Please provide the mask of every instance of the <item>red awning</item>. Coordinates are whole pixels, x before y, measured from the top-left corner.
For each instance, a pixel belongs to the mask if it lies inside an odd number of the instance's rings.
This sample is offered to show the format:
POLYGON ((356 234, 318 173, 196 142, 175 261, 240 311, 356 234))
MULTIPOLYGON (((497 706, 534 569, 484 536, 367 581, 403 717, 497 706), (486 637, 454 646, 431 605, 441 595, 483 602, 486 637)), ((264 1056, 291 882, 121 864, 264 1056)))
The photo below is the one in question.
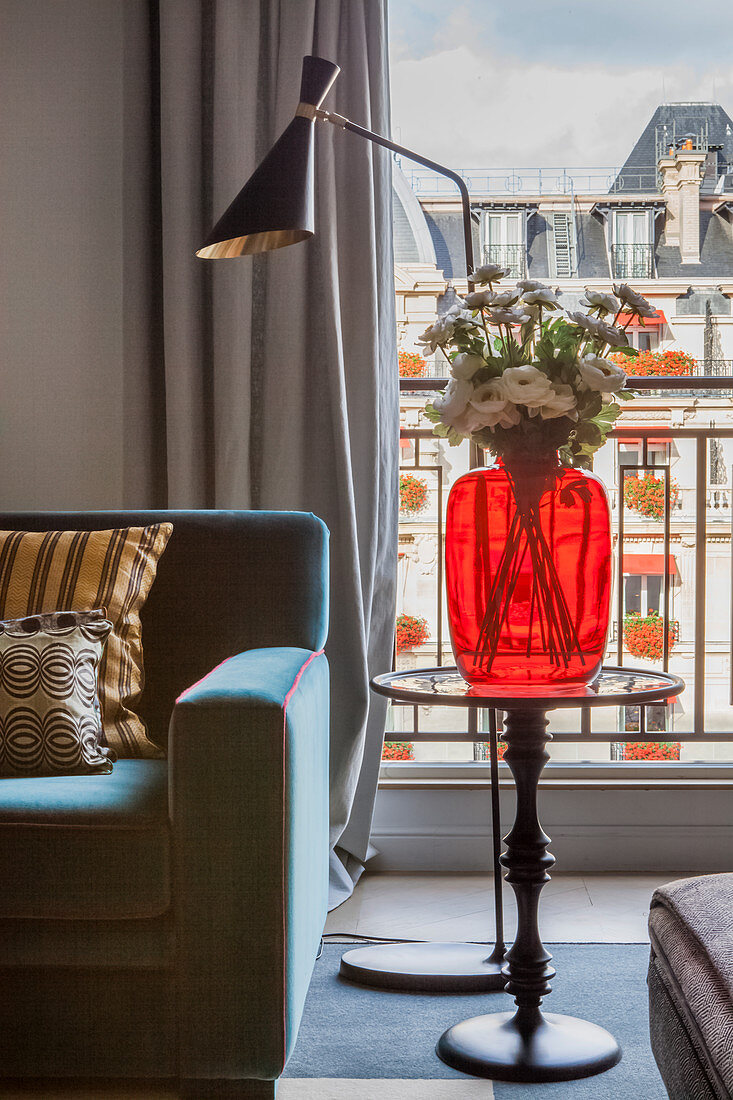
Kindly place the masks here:
POLYGON ((652 327, 667 324, 667 320, 663 311, 658 310, 654 317, 644 318, 644 326, 641 325, 639 318, 635 317, 628 313, 620 313, 615 323, 618 327, 622 327, 630 322, 629 327, 632 328, 652 327))
POLYGON ((400 435, 399 443, 400 449, 409 449, 412 445, 412 440, 406 438, 400 435))
MULTIPOLYGON (((635 575, 664 575, 664 554, 633 554, 623 553, 623 573, 635 575)), ((673 578, 678 572, 674 555, 668 555, 668 572, 673 578)))

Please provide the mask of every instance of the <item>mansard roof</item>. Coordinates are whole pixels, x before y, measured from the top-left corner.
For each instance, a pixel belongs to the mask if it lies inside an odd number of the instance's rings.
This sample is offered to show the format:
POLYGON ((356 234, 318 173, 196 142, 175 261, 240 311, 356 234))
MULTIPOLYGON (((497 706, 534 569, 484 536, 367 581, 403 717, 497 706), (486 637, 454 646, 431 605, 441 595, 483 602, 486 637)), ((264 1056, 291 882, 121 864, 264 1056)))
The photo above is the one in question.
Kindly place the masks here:
MULTIPOLYGON (((700 264, 682 265, 679 247, 666 242, 663 216, 655 219, 654 257, 658 278, 711 278, 730 279, 733 275, 733 201, 727 202, 733 190, 733 120, 719 104, 683 103, 661 105, 655 111, 619 173, 613 193, 598 195, 598 202, 590 213, 576 212, 577 260, 577 279, 587 281, 611 278, 606 227, 602 215, 628 198, 635 204, 662 206, 664 200, 657 190, 655 156, 662 139, 680 141, 688 134, 704 136, 711 153, 707 176, 702 186, 703 206, 700 211, 700 264)), ((395 259, 397 263, 434 263, 447 280, 466 278, 462 215, 453 203, 443 208, 434 199, 422 204, 396 165, 393 204, 395 209, 395 259)), ((551 213, 545 216, 542 199, 514 197, 510 206, 526 210, 527 277, 551 279, 548 243, 551 239, 551 213)), ((475 263, 481 263, 478 224, 473 224, 475 263)), ((510 209, 506 200, 502 199, 496 209, 510 209)))
POLYGON ((658 147, 667 148, 674 141, 678 141, 688 134, 700 138, 705 137, 708 146, 720 146, 717 155, 716 177, 724 174, 729 166, 733 165, 733 121, 719 104, 691 102, 665 104, 658 106, 630 153, 619 173, 615 185, 615 191, 622 187, 623 193, 656 191, 655 179, 658 147))

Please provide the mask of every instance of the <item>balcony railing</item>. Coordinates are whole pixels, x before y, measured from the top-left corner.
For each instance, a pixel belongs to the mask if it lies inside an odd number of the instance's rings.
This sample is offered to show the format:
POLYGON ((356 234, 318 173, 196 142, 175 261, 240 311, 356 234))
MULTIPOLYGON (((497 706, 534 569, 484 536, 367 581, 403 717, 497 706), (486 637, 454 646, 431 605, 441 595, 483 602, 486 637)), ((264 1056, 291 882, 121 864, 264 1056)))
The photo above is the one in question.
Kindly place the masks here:
MULTIPOLYGON (((733 743, 733 716, 724 709, 733 705, 733 597, 720 592, 721 577, 733 578, 733 470, 725 469, 725 484, 711 482, 709 440, 733 440, 733 427, 712 424, 708 427, 627 426, 614 429, 609 448, 624 440, 641 440, 639 461, 633 466, 619 464, 617 453, 611 491, 614 519, 614 571, 617 578, 623 576, 623 554, 653 553, 664 563, 679 561, 685 547, 689 547, 684 567, 686 591, 672 600, 673 583, 682 583, 678 569, 666 563, 661 581, 659 610, 665 625, 662 667, 668 669, 670 661, 666 630, 682 619, 672 660, 689 685, 681 701, 687 715, 683 728, 659 733, 655 740, 674 740, 684 743, 733 743), (666 502, 662 518, 644 522, 621 505, 623 478, 648 471, 665 482, 666 502), (683 508, 672 507, 672 475, 669 463, 659 466, 659 440, 670 441, 669 452, 686 452, 684 464, 675 468, 674 479, 680 481, 683 508), (706 685, 709 667, 715 667, 721 701, 709 727, 706 723, 706 685), (708 543, 726 543, 726 565, 718 558, 713 581, 708 582, 708 543), (710 626, 711 606, 722 622, 730 615, 728 628, 710 626), (721 597, 729 611, 720 616, 721 597)), ((442 568, 445 505, 450 481, 460 474, 458 452, 433 435, 429 428, 402 428, 402 471, 418 471, 424 479, 432 472, 430 512, 402 524, 400 547, 403 570, 410 569, 404 559, 414 560, 422 600, 428 591, 426 562, 435 562, 432 606, 404 607, 406 612, 425 614, 431 624, 431 639, 422 657, 419 650, 414 656, 418 666, 453 663, 445 628, 445 601, 442 568)), ((646 714, 640 716, 640 730, 627 731, 622 713, 611 723, 588 708, 578 708, 578 728, 566 727, 553 733, 554 743, 608 744, 645 739, 646 714)), ((406 740, 429 719, 430 741, 456 743, 465 731, 455 728, 458 712, 445 710, 437 719, 415 707, 406 727, 401 717, 392 736, 406 740)), ((623 584, 616 584, 607 663, 638 665, 625 651, 622 630, 618 630, 625 614, 623 584)), ((707 375, 695 378, 696 392, 712 398, 733 387, 733 375, 707 375)), ((683 391, 687 378, 635 378, 634 387, 648 392, 683 391)), ((448 379, 401 379, 402 391, 442 389, 448 379)), ((488 729, 488 712, 476 713, 474 730, 488 729)), ((403 592, 410 588, 403 572, 403 592)))
POLYGON ((483 263, 499 264, 509 270, 509 278, 522 279, 526 273, 526 250, 524 245, 484 245, 482 252, 483 263))
POLYGON ((654 261, 653 246, 649 244, 616 244, 611 246, 611 254, 613 277, 619 279, 648 279, 654 277, 654 261))
MULTIPOLYGON (((557 167, 530 169, 498 168, 488 169, 459 169, 458 173, 464 180, 470 193, 476 196, 524 195, 528 197, 578 194, 597 195, 625 192, 659 193, 657 168, 653 165, 630 168, 614 167, 557 167)), ((412 166, 403 162, 401 166, 414 192, 420 196, 455 194, 455 186, 451 180, 428 169, 412 166)))

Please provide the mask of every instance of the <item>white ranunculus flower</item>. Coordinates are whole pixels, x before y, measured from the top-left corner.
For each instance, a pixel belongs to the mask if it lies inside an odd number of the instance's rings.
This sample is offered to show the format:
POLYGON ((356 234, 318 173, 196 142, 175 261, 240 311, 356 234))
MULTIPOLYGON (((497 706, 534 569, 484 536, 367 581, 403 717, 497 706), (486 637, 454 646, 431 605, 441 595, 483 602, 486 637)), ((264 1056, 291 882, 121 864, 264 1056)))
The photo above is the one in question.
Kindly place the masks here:
POLYGON ((442 346, 450 340, 454 333, 455 329, 456 320, 455 316, 447 315, 441 318, 431 326, 429 326, 421 336, 417 338, 416 343, 423 345, 424 351, 429 354, 433 354, 438 346, 442 346))
POLYGON ((469 403, 462 413, 454 417, 450 426, 454 431, 463 436, 469 436, 474 432, 480 430, 484 425, 480 415, 469 403))
POLYGON ((647 299, 632 289, 628 284, 623 283, 621 284, 613 284, 613 290, 616 296, 625 304, 629 307, 629 311, 638 315, 646 317, 651 317, 656 315, 656 309, 650 305, 647 299))
POLYGON ((521 366, 506 368, 501 377, 502 387, 507 399, 515 404, 523 405, 530 410, 538 409, 550 400, 554 391, 551 383, 547 376, 530 363, 521 366))
POLYGON ((565 416, 576 421, 578 417, 576 398, 572 386, 564 384, 555 384, 553 394, 550 400, 540 408, 540 414, 543 419, 549 419, 565 416))
POLYGON ((490 304, 494 296, 490 290, 476 291, 470 293, 465 296, 465 304, 471 309, 482 309, 490 304))
POLYGON ((480 418, 481 426, 493 429, 497 424, 503 427, 510 427, 519 422, 521 416, 515 406, 508 401, 505 394, 501 379, 492 379, 477 387, 471 399, 470 404, 480 418))
POLYGON ((517 287, 522 294, 551 289, 545 284, 536 280, 522 280, 517 282, 517 287))
POLYGON ((555 293, 549 287, 536 290, 523 292, 522 301, 527 305, 532 305, 553 310, 561 308, 560 304, 555 293))
POLYGON ((496 264, 491 263, 478 267, 473 274, 471 281, 477 284, 483 284, 497 282, 509 275, 509 269, 496 264))
POLYGON ((441 422, 445 425, 451 427, 456 419, 465 411, 469 401, 473 394, 473 387, 469 380, 452 378, 445 390, 434 399, 433 406, 440 414, 441 422))
POLYGON ((585 297, 580 299, 579 304, 585 308, 599 308, 607 312, 616 314, 621 308, 621 303, 614 295, 593 290, 587 287, 585 289, 585 297))
POLYGON ((470 381, 478 370, 486 364, 481 356, 463 352, 457 355, 453 360, 451 366, 451 373, 454 378, 470 381))
POLYGON ((532 319, 531 315, 520 307, 507 309, 490 309, 488 316, 488 323, 493 325, 510 324, 523 324, 532 319))
POLYGON ((587 354, 578 362, 578 369, 582 380, 588 389, 604 393, 616 393, 624 387, 627 375, 617 364, 594 354, 587 354))

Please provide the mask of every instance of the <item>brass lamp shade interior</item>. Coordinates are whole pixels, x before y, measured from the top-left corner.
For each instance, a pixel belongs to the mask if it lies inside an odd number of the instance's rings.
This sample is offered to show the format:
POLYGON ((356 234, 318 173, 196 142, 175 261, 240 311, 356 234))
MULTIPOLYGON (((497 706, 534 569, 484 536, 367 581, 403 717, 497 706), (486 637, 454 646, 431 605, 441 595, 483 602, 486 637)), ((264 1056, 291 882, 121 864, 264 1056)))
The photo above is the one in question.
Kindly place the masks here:
POLYGON ((300 112, 303 107, 319 108, 340 70, 335 64, 317 57, 306 57, 303 61, 299 112, 216 224, 201 248, 196 253, 201 259, 230 258, 272 250, 305 240, 314 234, 314 204, 313 191, 314 169, 313 143, 314 139, 314 118, 300 112))

